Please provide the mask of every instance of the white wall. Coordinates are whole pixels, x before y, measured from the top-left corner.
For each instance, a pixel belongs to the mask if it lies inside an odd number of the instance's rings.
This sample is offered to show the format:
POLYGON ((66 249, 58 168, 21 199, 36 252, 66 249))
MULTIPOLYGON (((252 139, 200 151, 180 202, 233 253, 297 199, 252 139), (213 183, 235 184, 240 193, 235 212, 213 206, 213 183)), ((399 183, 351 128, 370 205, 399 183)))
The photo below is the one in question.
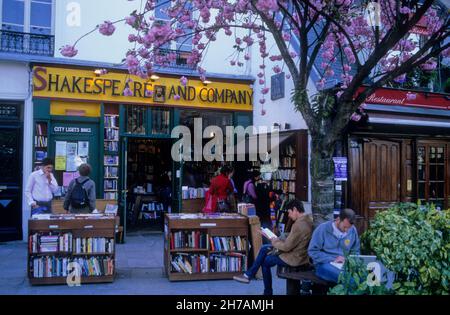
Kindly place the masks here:
MULTIPOLYGON (((4 62, 0 61, 0 77, 5 78, 0 85, 0 100, 7 100, 20 101, 24 102, 23 143, 23 171, 22 186, 24 190, 28 176, 32 170, 33 127, 33 111, 32 98, 30 86, 30 72, 28 64, 26 63, 4 62)), ((30 211, 26 204, 24 194, 22 194, 22 207, 23 211, 22 216, 23 241, 27 241, 28 220, 30 216, 30 211)))

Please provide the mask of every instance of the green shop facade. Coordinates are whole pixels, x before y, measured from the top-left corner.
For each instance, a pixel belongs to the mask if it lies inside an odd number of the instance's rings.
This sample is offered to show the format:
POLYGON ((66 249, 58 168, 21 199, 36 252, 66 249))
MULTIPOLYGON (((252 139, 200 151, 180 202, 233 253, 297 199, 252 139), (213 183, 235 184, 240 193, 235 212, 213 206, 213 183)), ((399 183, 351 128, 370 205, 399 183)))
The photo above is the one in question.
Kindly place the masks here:
POLYGON ((152 80, 145 80, 118 69, 101 74, 93 68, 46 65, 33 66, 33 116, 34 120, 33 149, 33 169, 37 169, 45 156, 55 160, 54 173, 59 185, 56 199, 63 199, 69 182, 78 176, 77 167, 85 162, 92 166, 91 178, 95 181, 97 199, 105 199, 119 205, 118 210, 124 229, 137 227, 143 222, 162 219, 164 211, 178 212, 183 211, 200 212, 204 197, 200 187, 206 187, 210 178, 217 170, 219 163, 194 162, 190 165, 174 161, 171 156, 172 145, 179 139, 171 138, 173 126, 184 125, 193 132, 195 118, 202 118, 203 129, 210 125, 225 126, 248 126, 252 124, 253 97, 252 81, 247 78, 243 79, 215 78, 208 85, 194 77, 189 77, 186 87, 180 83, 180 74, 162 75, 152 80), (192 192, 186 199, 182 192, 187 189, 192 192))

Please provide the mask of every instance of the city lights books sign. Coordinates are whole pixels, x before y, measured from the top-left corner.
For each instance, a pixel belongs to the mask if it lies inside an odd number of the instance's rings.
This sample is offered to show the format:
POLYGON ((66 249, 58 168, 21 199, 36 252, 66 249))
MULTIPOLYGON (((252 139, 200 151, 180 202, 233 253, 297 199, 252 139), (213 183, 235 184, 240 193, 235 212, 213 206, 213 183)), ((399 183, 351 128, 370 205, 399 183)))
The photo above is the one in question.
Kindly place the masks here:
POLYGON ((33 70, 33 97, 72 100, 101 101, 142 104, 149 105, 153 103, 174 106, 181 106, 201 108, 210 108, 249 111, 253 109, 253 92, 249 83, 235 82, 214 82, 208 85, 199 80, 191 79, 184 87, 177 78, 162 77, 155 81, 143 79, 132 75, 131 80, 127 74, 113 72, 99 76, 95 75, 93 70, 69 69, 36 66, 33 70), (128 88, 129 93, 123 93, 128 88))

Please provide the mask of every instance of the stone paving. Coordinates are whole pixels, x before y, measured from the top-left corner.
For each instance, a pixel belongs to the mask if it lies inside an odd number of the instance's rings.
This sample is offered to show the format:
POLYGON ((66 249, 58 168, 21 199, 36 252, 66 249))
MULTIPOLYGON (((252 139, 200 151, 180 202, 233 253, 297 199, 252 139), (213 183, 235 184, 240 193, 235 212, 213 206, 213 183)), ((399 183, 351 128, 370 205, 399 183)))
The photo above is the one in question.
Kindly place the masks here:
MULTIPOLYGON (((36 286, 31 286, 26 275, 27 245, 23 242, 16 242, 0 243, 0 294, 40 295, 51 294, 75 295, 79 294, 88 295, 110 295, 114 294, 123 295, 261 295, 263 291, 263 285, 262 280, 256 280, 248 284, 243 284, 230 280, 190 281, 186 282, 170 282, 165 276, 163 270, 163 234, 159 232, 146 232, 142 231, 130 233, 127 237, 125 244, 117 244, 116 249, 116 278, 113 283, 103 284, 85 284, 78 287, 70 287, 66 285, 36 286)), ((273 284, 274 294, 285 295, 285 281, 276 277, 273 267, 273 284)))

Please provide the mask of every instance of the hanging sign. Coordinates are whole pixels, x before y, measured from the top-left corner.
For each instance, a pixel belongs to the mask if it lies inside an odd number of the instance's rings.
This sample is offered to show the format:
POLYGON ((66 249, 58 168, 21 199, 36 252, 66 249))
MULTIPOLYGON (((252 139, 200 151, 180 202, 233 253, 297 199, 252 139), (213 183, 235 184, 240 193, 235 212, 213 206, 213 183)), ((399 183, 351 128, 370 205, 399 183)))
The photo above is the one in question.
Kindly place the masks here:
POLYGON ((333 158, 334 164, 334 170, 335 168, 334 179, 336 181, 347 181, 347 158, 345 157, 335 157, 333 158))

